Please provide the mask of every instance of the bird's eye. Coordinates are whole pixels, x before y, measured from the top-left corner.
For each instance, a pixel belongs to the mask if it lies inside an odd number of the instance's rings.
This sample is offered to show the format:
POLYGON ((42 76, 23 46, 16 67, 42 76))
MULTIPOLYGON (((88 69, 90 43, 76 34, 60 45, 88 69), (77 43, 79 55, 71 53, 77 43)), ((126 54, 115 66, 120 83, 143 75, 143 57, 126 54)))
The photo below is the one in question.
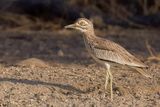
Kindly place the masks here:
POLYGON ((87 25, 85 21, 79 21, 79 23, 78 24, 82 26, 86 26, 87 25))

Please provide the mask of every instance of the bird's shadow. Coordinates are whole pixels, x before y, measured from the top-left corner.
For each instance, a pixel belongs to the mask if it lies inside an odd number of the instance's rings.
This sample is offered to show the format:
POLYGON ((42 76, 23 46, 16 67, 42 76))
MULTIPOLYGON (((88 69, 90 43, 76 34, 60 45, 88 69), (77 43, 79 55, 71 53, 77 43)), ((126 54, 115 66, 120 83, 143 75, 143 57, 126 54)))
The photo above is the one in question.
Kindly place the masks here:
POLYGON ((11 82, 17 84, 15 83, 20 83, 30 85, 37 85, 50 86, 57 87, 68 91, 72 93, 76 93, 81 94, 90 93, 92 90, 93 92, 93 90, 89 88, 90 89, 82 90, 81 90, 73 86, 68 84, 64 84, 54 83, 47 82, 36 80, 21 79, 12 78, 2 77, 4 78, 0 77, 0 82, 11 82))

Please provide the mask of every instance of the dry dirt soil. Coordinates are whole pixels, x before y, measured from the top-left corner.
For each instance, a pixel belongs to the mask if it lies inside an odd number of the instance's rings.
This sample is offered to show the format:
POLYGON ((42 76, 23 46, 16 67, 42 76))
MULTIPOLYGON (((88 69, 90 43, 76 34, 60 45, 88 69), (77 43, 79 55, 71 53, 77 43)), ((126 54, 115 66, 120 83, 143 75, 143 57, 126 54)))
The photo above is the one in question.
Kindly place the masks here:
POLYGON ((100 34, 104 34, 104 38, 110 39, 122 45, 132 53, 138 58, 142 60, 149 65, 149 69, 146 71, 153 77, 152 79, 146 78, 141 75, 133 70, 127 69, 126 68, 112 69, 112 71, 114 78, 113 88, 114 90, 114 99, 112 103, 109 96, 110 95, 109 90, 104 90, 105 74, 105 69, 95 63, 88 54, 84 46, 83 40, 82 36, 78 33, 70 31, 63 30, 54 32, 41 31, 11 32, 0 32, 0 107, 160 107, 160 64, 158 60, 146 60, 149 56, 148 51, 145 46, 145 38, 147 38, 152 47, 158 52, 160 52, 160 37, 159 39, 160 32, 147 30, 143 31, 139 30, 133 30, 117 31, 118 36, 111 31, 109 36, 105 35, 109 32, 98 33, 100 34))

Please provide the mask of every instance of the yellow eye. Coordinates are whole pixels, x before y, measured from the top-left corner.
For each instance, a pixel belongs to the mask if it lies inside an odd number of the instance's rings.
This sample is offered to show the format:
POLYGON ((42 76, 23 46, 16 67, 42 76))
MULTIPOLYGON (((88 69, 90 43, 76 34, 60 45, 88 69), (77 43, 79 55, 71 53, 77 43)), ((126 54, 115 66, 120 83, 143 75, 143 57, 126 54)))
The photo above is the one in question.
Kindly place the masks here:
POLYGON ((81 21, 80 20, 79 25, 84 26, 86 26, 87 23, 85 21, 81 21))

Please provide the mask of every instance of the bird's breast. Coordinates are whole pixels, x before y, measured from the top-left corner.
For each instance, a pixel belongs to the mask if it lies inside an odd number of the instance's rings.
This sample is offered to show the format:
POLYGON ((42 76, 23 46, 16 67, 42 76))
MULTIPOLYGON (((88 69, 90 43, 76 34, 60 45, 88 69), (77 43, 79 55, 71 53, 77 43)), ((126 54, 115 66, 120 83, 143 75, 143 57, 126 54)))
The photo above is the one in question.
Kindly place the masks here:
POLYGON ((90 40, 86 40, 88 39, 84 37, 84 40, 85 46, 88 52, 93 59, 98 63, 102 65, 106 64, 104 63, 105 62, 101 60, 94 55, 94 51, 92 47, 90 42, 88 41, 90 40))

